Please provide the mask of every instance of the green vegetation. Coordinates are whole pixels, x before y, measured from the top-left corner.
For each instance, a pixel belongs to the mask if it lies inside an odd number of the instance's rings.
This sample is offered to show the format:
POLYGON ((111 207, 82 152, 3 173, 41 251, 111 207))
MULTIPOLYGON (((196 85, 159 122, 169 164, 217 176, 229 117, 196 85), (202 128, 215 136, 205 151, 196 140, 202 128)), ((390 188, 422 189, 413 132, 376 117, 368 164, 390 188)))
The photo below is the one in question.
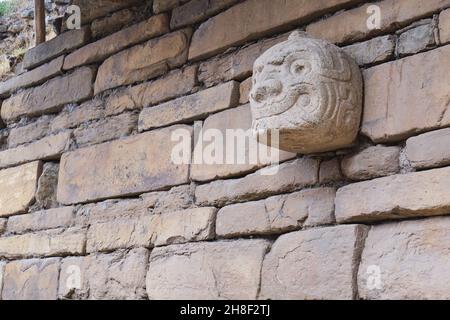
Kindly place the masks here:
POLYGON ((14 7, 14 5, 13 0, 8 0, 4 1, 0 1, 0 16, 4 16, 10 13, 14 7))

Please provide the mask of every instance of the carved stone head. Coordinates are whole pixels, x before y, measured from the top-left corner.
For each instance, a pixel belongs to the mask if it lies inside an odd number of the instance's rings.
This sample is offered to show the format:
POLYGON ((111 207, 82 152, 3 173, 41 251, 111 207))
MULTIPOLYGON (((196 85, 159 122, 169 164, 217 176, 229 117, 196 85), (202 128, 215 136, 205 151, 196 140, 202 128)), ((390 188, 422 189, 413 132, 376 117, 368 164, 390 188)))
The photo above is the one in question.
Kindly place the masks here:
POLYGON ((266 142, 264 137, 270 137, 271 130, 279 130, 279 148, 283 150, 305 154, 330 151, 350 146, 358 134, 362 110, 362 79, 360 70, 356 63, 339 48, 325 41, 311 38, 300 32, 293 32, 288 40, 273 47, 257 59, 254 65, 253 86, 250 96, 254 132, 260 142, 270 144, 270 138, 266 142))

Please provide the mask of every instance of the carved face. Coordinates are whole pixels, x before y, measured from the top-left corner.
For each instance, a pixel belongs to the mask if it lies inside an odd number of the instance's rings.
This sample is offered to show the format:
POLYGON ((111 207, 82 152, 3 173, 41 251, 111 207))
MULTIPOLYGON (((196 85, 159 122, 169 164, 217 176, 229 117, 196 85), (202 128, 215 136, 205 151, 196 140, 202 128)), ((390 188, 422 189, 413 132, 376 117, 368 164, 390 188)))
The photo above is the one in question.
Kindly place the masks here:
POLYGON ((274 129, 279 130, 280 142, 280 149, 302 153, 308 153, 333 150, 350 145, 356 137, 359 127, 362 105, 362 81, 359 69, 338 47, 320 40, 310 39, 296 32, 290 36, 288 41, 278 44, 267 51, 254 63, 253 86, 250 96, 253 120, 253 128, 258 137, 274 129))

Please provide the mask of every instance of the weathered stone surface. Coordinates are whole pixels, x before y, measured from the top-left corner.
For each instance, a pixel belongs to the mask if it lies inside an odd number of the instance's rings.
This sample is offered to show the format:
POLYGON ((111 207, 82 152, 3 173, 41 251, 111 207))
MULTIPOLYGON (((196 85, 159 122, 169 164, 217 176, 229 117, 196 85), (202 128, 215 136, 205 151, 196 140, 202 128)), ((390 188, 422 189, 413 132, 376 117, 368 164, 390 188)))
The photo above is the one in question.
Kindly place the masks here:
POLYGON ((267 169, 263 169, 239 179, 227 180, 219 180, 206 184, 197 186, 195 193, 196 197, 196 203, 200 205, 207 205, 222 206, 227 204, 260 199, 278 193, 293 191, 300 188, 317 183, 318 177, 319 164, 317 160, 306 158, 305 158, 281 164, 273 168, 267 169))
POLYGON ((114 54, 128 47, 147 40, 165 33, 169 31, 169 23, 167 15, 159 15, 151 17, 147 20, 129 27, 102 39, 87 45, 73 52, 66 57, 64 61, 64 69, 67 70, 75 68, 75 67, 101 61, 114 54))
POLYGON ((356 283, 359 260, 368 228, 360 225, 350 225, 326 228, 314 229, 286 234, 278 238, 264 260, 262 272, 260 299, 298 299, 302 300, 323 299, 344 300, 356 298, 357 287, 356 283))
POLYGON ((67 107, 57 116, 52 120, 51 127, 51 131, 54 132, 64 129, 72 128, 76 127, 85 122, 87 122, 105 117, 104 103, 98 99, 88 101, 78 106, 74 107, 67 107))
POLYGON ((94 1, 88 0, 73 0, 72 4, 80 7, 81 11, 81 23, 86 24, 91 22, 95 19, 105 16, 113 12, 135 5, 141 4, 143 0, 123 0, 119 1, 115 0, 98 0, 94 1))
POLYGON ((23 116, 38 116, 45 113, 52 113, 59 110, 65 104, 78 102, 87 99, 92 96, 92 85, 94 77, 94 71, 88 67, 83 67, 68 75, 55 78, 41 86, 25 90, 4 101, 1 110, 1 115, 4 121, 11 121, 23 116))
POLYGON ((359 296, 364 299, 387 299, 391 300, 416 299, 450 299, 448 278, 449 258, 448 247, 450 222, 449 217, 384 224, 372 227, 368 235, 359 270, 358 280, 359 296), (379 270, 379 286, 374 280, 377 275, 379 270))
POLYGON ((439 16, 439 31, 440 43, 442 44, 449 43, 450 41, 450 9, 444 11, 443 10, 439 16))
POLYGON ((56 194, 58 181, 59 163, 49 162, 44 163, 42 173, 39 179, 35 199, 36 197, 36 202, 33 206, 33 210, 47 209, 57 207, 58 205, 56 198, 56 194))
POLYGON ((33 48, 28 50, 25 54, 23 62, 23 69, 31 69, 51 60, 58 56, 82 46, 90 40, 90 32, 89 28, 82 28, 79 30, 72 30, 65 32, 51 40, 43 43, 33 48))
POLYGON ((427 133, 414 137, 408 139, 406 143, 406 156, 412 166, 417 169, 422 169, 450 165, 450 151, 447 146, 450 144, 450 129, 447 128, 427 133))
POLYGON ((0 97, 3 96, 4 97, 8 95, 16 90, 20 88, 25 88, 43 83, 52 77, 57 75, 61 73, 62 67, 64 61, 64 57, 62 56, 48 63, 33 70, 11 78, 4 82, 0 82, 0 97))
POLYGON ((183 5, 178 7, 173 10, 170 25, 172 29, 183 27, 205 20, 209 17, 214 15, 240 1, 238 0, 194 0, 190 1, 183 5))
POLYGON ((181 211, 170 212, 161 214, 143 215, 137 218, 127 217, 115 219, 109 221, 92 224, 88 231, 87 252, 108 251, 122 248, 158 246, 183 243, 193 241, 210 240, 215 236, 214 229, 216 212, 216 208, 194 208, 181 211))
POLYGON ((160 38, 154 39, 142 44, 123 51, 107 59, 99 68, 95 85, 95 92, 96 94, 109 89, 128 84, 153 78, 164 73, 169 69, 182 65, 187 60, 187 53, 191 31, 188 29, 171 33, 160 38))
POLYGON ((31 142, 38 139, 42 138, 49 133, 49 129, 50 123, 52 120, 52 118, 48 116, 43 116, 36 121, 21 127, 15 127, 10 130, 8 138, 8 147, 11 148, 17 147, 19 145, 31 142))
POLYGON ((305 30, 310 34, 315 37, 338 43, 347 43, 365 39, 377 34, 384 33, 398 29, 399 26, 405 26, 418 19, 428 16, 437 11, 450 5, 450 0, 429 0, 426 4, 420 0, 384 0, 376 3, 379 9, 380 17, 380 25, 376 27, 373 14, 377 12, 369 7, 375 4, 369 3, 354 9, 341 12, 328 18, 309 25, 305 30))
POLYGON ((0 238, 0 257, 13 258, 22 258, 40 256, 80 255, 85 253, 86 238, 86 234, 84 230, 77 228, 73 228, 68 230, 58 229, 36 233, 31 233, 20 235, 5 237, 0 238))
POLYGON ((449 99, 450 75, 447 71, 450 66, 450 46, 446 46, 437 49, 371 68, 365 71, 364 75, 365 81, 365 99, 362 132, 377 143, 400 140, 408 137, 417 132, 425 131, 445 126, 450 124, 450 106, 449 99))
POLYGON ((379 37, 363 42, 344 47, 343 50, 354 59, 358 65, 363 66, 381 62, 385 61, 393 57, 395 51, 396 41, 396 36, 388 35, 387 36, 379 37))
POLYGON ((344 158, 341 163, 342 171, 347 178, 354 180, 363 180, 395 174, 400 171, 399 157, 400 157, 400 147, 387 147, 379 145, 377 146, 369 147, 357 153, 344 158))
POLYGON ((180 70, 176 70, 161 78, 154 81, 141 84, 117 92, 108 97, 106 104, 106 115, 113 115, 121 113, 127 110, 133 110, 155 105, 162 102, 175 98, 188 93, 192 91, 196 84, 196 80, 197 66, 190 66, 180 70))
POLYGON ((205 121, 201 129, 202 136, 198 131, 194 151, 194 160, 191 166, 191 179, 198 181, 209 181, 218 178, 225 178, 244 174, 252 171, 272 163, 278 163, 286 160, 295 158, 296 154, 271 148, 257 143, 253 136, 251 131, 252 119, 249 105, 243 106, 231 109, 209 116, 205 121), (216 140, 214 145, 218 154, 222 153, 221 157, 218 156, 208 160, 211 154, 211 136, 215 138, 215 133, 221 133, 224 141, 216 140), (214 159, 218 160, 213 163, 214 159))
POLYGON ((7 230, 8 233, 12 233, 19 234, 29 232, 37 231, 60 228, 66 228, 71 226, 75 222, 74 207, 63 207, 61 208, 57 208, 11 217, 8 219, 7 230))
POLYGON ((122 250, 109 254, 90 255, 85 257, 70 257, 62 260, 61 269, 61 273, 59 282, 58 297, 64 299, 119 300, 131 299, 134 300, 145 298, 145 278, 147 269, 149 253, 147 249, 139 248, 128 251, 122 250), (73 280, 74 270, 81 270, 81 287, 77 288, 73 280))
POLYGON ((50 160, 59 158, 64 151, 68 148, 70 142, 71 134, 70 130, 55 135, 49 136, 35 142, 12 149, 5 150, 0 152, 0 168, 4 168, 36 160, 50 160))
POLYGON ((443 168, 420 172, 390 176, 369 181, 361 182, 349 185, 339 189, 336 198, 336 218, 338 222, 361 221, 366 221, 436 215, 448 214, 450 210, 450 196, 447 191, 450 187, 450 168, 443 168), (355 199, 364 199, 364 201, 355 201, 355 199))
POLYGON ((331 188, 322 188, 318 189, 310 189, 287 195, 277 196, 269 198, 264 200, 231 205, 223 208, 217 213, 216 232, 219 237, 232 237, 258 235, 273 234, 300 229, 303 226, 308 226, 324 224, 329 224, 334 222, 334 209, 335 189, 331 188))
POLYGON ((117 139, 130 135, 133 131, 137 129, 138 115, 131 113, 125 113, 120 115, 100 120, 100 121, 82 126, 74 131, 74 137, 76 142, 79 147, 82 146, 90 145, 117 139))
POLYGON ((250 92, 252 88, 252 79, 251 77, 245 80, 246 81, 241 82, 240 87, 240 98, 239 102, 240 104, 244 104, 249 102, 249 98, 250 92))
POLYGON ((154 0, 153 3, 153 9, 155 13, 158 13, 168 11, 183 3, 184 3, 190 0, 154 0))
POLYGON ((315 1, 293 0, 284 1, 281 6, 279 2, 271 0, 250 0, 232 7, 232 8, 214 17, 202 24, 194 34, 189 54, 189 60, 202 58, 213 55, 231 46, 238 45, 281 29, 293 24, 298 24, 305 23, 314 18, 324 14, 328 11, 334 10, 359 1, 349 0, 315 1), (240 23, 230 23, 230 21, 239 21, 240 23), (302 10, 298 10, 301 6, 302 10))
POLYGON ((58 283, 60 259, 56 258, 49 259, 39 259, 25 260, 9 262, 6 266, 4 272, 4 281, 2 295, 2 300, 56 300, 57 298, 58 283))
POLYGON ((260 280, 260 272, 263 258, 269 246, 269 242, 264 240, 239 240, 228 242, 218 242, 177 245, 154 249, 150 256, 150 262, 146 282, 147 293, 150 299, 190 299, 194 300, 209 299, 256 299, 260 280))
POLYGON ((356 63, 339 48, 324 41, 310 38, 297 31, 291 34, 288 40, 273 47, 256 60, 254 65, 253 80, 254 84, 250 95, 253 123, 252 128, 259 141, 263 141, 274 131, 279 132, 279 149, 291 152, 306 154, 335 150, 351 146, 354 142, 359 130, 362 110, 362 79, 360 71, 356 63))
MULTIPOLYGON (((178 145, 179 141, 173 142, 171 138, 174 131, 182 133, 184 138, 190 138, 183 135, 192 135, 192 128, 187 126, 174 126, 172 127, 146 133, 119 140, 77 150, 63 155, 61 162, 57 197, 59 202, 65 204, 71 204, 121 196, 125 196, 147 192, 181 184, 188 182, 188 164, 176 165, 171 158, 172 148, 178 145)), ((184 154, 185 158, 190 159, 190 154, 184 154)))
POLYGON ((434 26, 429 19, 429 23, 416 27, 402 33, 399 37, 397 47, 397 54, 402 55, 413 54, 424 50, 435 45, 434 26))
POLYGON ((237 82, 232 81, 222 85, 204 90, 189 96, 182 97, 172 101, 156 106, 144 109, 140 114, 139 119, 139 131, 142 131, 178 123, 190 122, 204 118, 211 113, 234 107, 238 104, 239 96, 239 86, 237 82))
POLYGON ((256 59, 267 50, 273 46, 287 39, 289 35, 283 35, 270 39, 261 41, 257 43, 241 49, 234 53, 219 57, 214 58, 200 64, 199 71, 199 81, 203 82, 208 87, 231 80, 243 80, 252 75, 253 65, 256 59))
POLYGON ((339 159, 335 158, 334 159, 328 160, 321 162, 320 166, 319 175, 319 183, 324 184, 343 180, 343 176, 342 173, 339 159))
MULTIPOLYGON (((5 218, 0 218, 0 235, 5 232, 7 223, 8 220, 5 218)), ((1 293, 1 288, 0 291, 1 293)))
POLYGON ((23 213, 27 210, 29 206, 34 200, 36 189, 37 181, 41 172, 42 164, 39 162, 35 162, 13 168, 2 170, 0 170, 0 217, 9 216, 14 214, 23 213))

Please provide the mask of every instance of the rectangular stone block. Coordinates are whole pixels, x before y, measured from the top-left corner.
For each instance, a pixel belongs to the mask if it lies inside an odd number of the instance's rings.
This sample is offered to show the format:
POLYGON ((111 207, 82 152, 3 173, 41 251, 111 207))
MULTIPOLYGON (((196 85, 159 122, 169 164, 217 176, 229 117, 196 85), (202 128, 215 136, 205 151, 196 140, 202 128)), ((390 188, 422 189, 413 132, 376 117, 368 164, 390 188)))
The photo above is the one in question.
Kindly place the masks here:
POLYGON ((323 39, 337 43, 347 43, 365 39, 378 34, 392 31, 402 26, 406 26, 416 20, 429 16, 443 8, 450 6, 450 0, 429 0, 426 3, 420 0, 386 0, 373 3, 369 3, 354 9, 348 10, 337 14, 309 25, 305 30, 314 37, 323 39), (380 22, 378 26, 376 23, 376 15, 378 11, 380 14, 380 22), (377 8, 370 6, 377 5, 377 8))
POLYGON ((57 300, 58 283, 60 260, 59 258, 52 258, 50 259, 36 259, 7 262, 4 273, 4 281, 2 295, 3 300, 57 300))
POLYGON ((279 193, 284 193, 297 190, 303 187, 315 184, 318 180, 318 176, 319 164, 317 160, 309 158, 302 158, 273 167, 269 169, 265 168, 239 179, 227 180, 218 180, 210 183, 197 186, 195 193, 196 197, 196 203, 199 205, 205 205, 222 206, 233 203, 255 200, 279 193))
POLYGON ((148 250, 142 248, 127 250, 120 250, 110 254, 91 255, 84 257, 70 257, 62 259, 61 268, 61 273, 59 281, 58 298, 62 299, 117 300, 138 300, 146 298, 145 287, 145 279, 147 268, 149 255, 148 250), (81 282, 79 287, 74 287, 73 274, 73 270, 80 270, 81 282))
POLYGON ((131 6, 141 4, 143 0, 119 0, 121 1, 113 0, 98 0, 94 1, 90 0, 72 0, 71 4, 79 6, 81 10, 81 22, 83 25, 92 22, 94 19, 106 16, 111 13, 131 6))
POLYGON ((211 59, 200 64, 198 79, 208 87, 224 82, 232 80, 243 80, 252 75, 254 61, 267 50, 273 46, 287 39, 289 35, 285 34, 280 36, 266 40, 263 40, 230 54, 211 59))
POLYGON ((223 208, 217 213, 216 232, 218 236, 227 238, 232 237, 273 234, 295 230, 299 229, 303 226, 308 226, 324 224, 330 224, 334 222, 334 203, 336 190, 332 188, 321 188, 317 189, 310 189, 287 195, 277 196, 269 198, 264 200, 231 205, 223 208))
POLYGON ((180 123, 186 123, 205 118, 208 114, 234 107, 238 104, 239 96, 239 84, 233 81, 228 83, 201 91, 192 95, 179 98, 154 107, 146 108, 140 113, 139 120, 139 131, 143 131, 159 127, 180 123))
POLYGON ((23 69, 31 69, 53 59, 58 56, 82 46, 90 40, 90 29, 85 27, 78 30, 71 30, 63 33, 53 39, 46 42, 42 43, 35 47, 28 50, 25 54, 23 62, 23 69))
POLYGON ((243 81, 240 85, 240 98, 239 102, 240 104, 244 104, 249 102, 249 98, 250 92, 252 88, 252 77, 250 77, 243 81))
POLYGON ((216 213, 216 208, 197 208, 151 215, 144 214, 136 218, 123 216, 112 220, 92 224, 88 231, 87 250, 89 252, 108 251, 136 247, 149 247, 183 243, 187 242, 196 241, 209 240, 213 238, 215 234, 214 229, 216 213))
POLYGON ((423 51, 432 47, 436 45, 435 36, 435 26, 431 19, 429 19, 419 23, 424 25, 420 25, 404 32, 399 36, 397 46, 397 53, 401 56, 413 54, 423 51))
POLYGON ((16 90, 21 88, 25 88, 37 85, 43 83, 47 80, 61 73, 62 68, 64 60, 64 56, 60 56, 62 57, 57 58, 52 61, 33 70, 11 78, 8 80, 0 83, 0 97, 5 97, 16 90))
POLYGON ((153 3, 153 10, 156 14, 157 13, 168 11, 190 0, 154 0, 153 3))
POLYGON ((265 240, 238 240, 230 242, 206 242, 193 244, 177 245, 153 249, 151 253, 149 268, 146 281, 146 286, 149 299, 173 300, 188 299, 193 300, 216 299, 246 299, 253 300, 257 298, 260 279, 260 272, 263 259, 270 243, 265 240))
POLYGON ((87 45, 73 52, 66 57, 64 63, 64 70, 68 70, 80 66, 102 61, 114 54, 128 47, 147 40, 165 33, 169 31, 169 21, 167 15, 159 15, 151 17, 147 20, 124 29, 102 39, 87 45))
POLYGON ((41 115, 45 113, 53 113, 57 111, 64 105, 70 103, 75 103, 92 97, 92 87, 94 76, 94 70, 88 67, 83 67, 68 75, 55 78, 40 86, 25 90, 4 101, 1 110, 1 116, 4 121, 12 121, 24 116, 32 117, 41 115))
POLYGON ((8 137, 8 148, 13 148, 23 144, 28 143, 33 141, 45 137, 49 132, 50 122, 52 121, 52 117, 48 116, 44 116, 39 118, 34 122, 28 124, 24 126, 16 127, 11 128, 8 137))
POLYGON ((81 104, 73 108, 67 108, 67 107, 54 118, 51 123, 51 131, 54 132, 64 129, 67 129, 76 127, 83 123, 88 122, 102 118, 106 117, 105 112, 105 107, 103 101, 99 99, 94 99, 81 104))
POLYGON ((78 147, 96 144, 125 137, 129 135, 137 129, 138 115, 131 113, 124 113, 120 115, 103 119, 99 121, 74 130, 74 138, 78 147))
POLYGON ((450 298, 450 284, 448 271, 450 266, 450 262, 448 249, 450 224, 450 219, 446 217, 386 224, 373 226, 368 234, 359 269, 358 282, 359 294, 362 299, 369 300, 373 299, 388 300, 437 300, 450 298))
POLYGON ((85 253, 86 239, 86 231, 78 228, 66 229, 68 230, 60 229, 36 233, 31 233, 20 235, 5 237, 0 238, 0 257, 10 258, 22 258, 42 256, 80 255, 85 253))
POLYGON ((356 282, 359 262, 368 228, 361 225, 348 225, 295 232, 283 235, 277 239, 266 256, 263 262, 260 299, 272 299, 289 300, 293 299, 304 300, 350 300, 356 298, 357 288, 356 282))
POLYGON ((420 172, 396 175, 358 183, 352 184, 339 189, 336 198, 336 218, 338 222, 363 221, 372 221, 388 219, 417 217, 447 214, 450 212, 450 195, 447 191, 450 187, 450 168, 443 168, 420 172))
POLYGON ((434 50, 384 64, 368 69, 364 72, 365 88, 365 99, 362 132, 376 143, 383 142, 398 141, 420 132, 450 125, 450 102, 449 98, 450 90, 450 75, 447 71, 450 67, 450 46, 445 46, 434 50))
POLYGON ((188 2, 185 4, 176 8, 172 12, 172 16, 170 24, 172 29, 176 29, 182 27, 188 26, 207 19, 209 17, 214 15, 240 1, 238 0, 194 0, 188 2))
POLYGON ((325 1, 289 0, 280 2, 272 0, 250 0, 239 4, 203 23, 194 34, 191 47, 189 53, 189 60, 199 59, 211 56, 229 47, 239 45, 254 39, 280 30, 292 24, 303 24, 330 11, 336 10, 358 2, 358 0, 329 0, 325 1), (232 21, 241 23, 230 23, 232 21))
POLYGON ((393 146, 389 147, 379 145, 375 146, 369 147, 354 154, 344 157, 341 162, 342 171, 345 177, 352 180, 365 180, 383 176, 386 176, 398 173, 400 170, 399 156, 400 158, 400 147, 393 146))
POLYGON ((422 169, 450 165, 450 151, 448 147, 450 144, 450 129, 448 128, 427 133, 414 137, 409 138, 406 143, 406 156, 412 166, 417 169, 422 169))
POLYGON ((344 47, 343 50, 353 58, 354 58, 357 64, 361 66, 370 65, 376 63, 382 62, 388 60, 392 58, 395 52, 396 40, 395 36, 389 35, 371 39, 367 41, 358 43, 348 46, 344 47))
POLYGON ((58 159, 64 151, 66 151, 70 143, 71 137, 71 131, 66 131, 55 135, 49 136, 32 143, 3 151, 0 152, 0 168, 4 168, 36 160, 49 160, 58 159))
MULTIPOLYGON (((192 137, 192 128, 188 126, 174 126, 172 127, 146 133, 119 140, 77 150, 63 155, 61 163, 58 187, 58 202, 65 204, 71 204, 111 198, 128 196, 178 185, 188 182, 188 174, 189 164, 175 164, 171 158, 173 148, 180 147, 180 142, 171 140, 173 134, 182 133, 183 145, 190 145, 192 137)), ((182 154, 186 159, 190 159, 190 148, 182 154)))
POLYGON ((251 110, 249 104, 214 114, 208 117, 204 122, 201 128, 196 129, 197 135, 194 150, 194 158, 191 168, 190 177, 196 181, 210 181, 219 178, 225 178, 245 174, 270 164, 282 162, 296 157, 296 154, 279 150, 274 148, 268 148, 264 145, 259 143, 255 140, 251 130, 252 122, 251 110), (214 140, 219 131, 222 136, 214 141, 214 146, 211 142, 211 135, 214 140), (211 157, 211 148, 212 144, 218 156, 211 157))
POLYGON ((153 78, 157 76, 161 75, 170 69, 184 64, 187 59, 187 52, 191 35, 191 30, 187 29, 185 30, 177 31, 156 39, 153 39, 143 44, 130 48, 108 58, 99 68, 95 85, 95 95, 109 89, 153 78))
POLYGON ((439 16, 439 32, 440 42, 441 44, 445 44, 450 42, 450 9, 447 10, 443 11, 442 11, 439 16))
POLYGON ((34 201, 38 180, 42 170, 42 164, 39 162, 35 162, 27 164, 21 166, 3 170, 0 170, 0 217, 3 217, 26 212, 28 208, 34 201))
POLYGON ((90 26, 91 30, 92 38, 96 39, 100 39, 107 36, 111 34, 119 31, 137 22, 143 20, 149 13, 145 11, 149 11, 144 2, 144 6, 140 6, 123 9, 115 12, 109 15, 104 17, 100 17, 92 21, 90 26))
POLYGON ((58 208, 40 211, 18 216, 13 216, 8 219, 7 230, 8 233, 12 233, 19 234, 29 232, 37 231, 60 228, 66 228, 71 226, 75 221, 74 207, 61 207, 63 208, 58 208))
POLYGON ((196 85, 197 66, 190 66, 180 70, 174 70, 167 75, 157 80, 137 85, 120 91, 108 97, 106 104, 106 111, 107 115, 119 114, 127 110, 134 110, 155 105, 159 103, 179 97, 192 91, 196 85))

